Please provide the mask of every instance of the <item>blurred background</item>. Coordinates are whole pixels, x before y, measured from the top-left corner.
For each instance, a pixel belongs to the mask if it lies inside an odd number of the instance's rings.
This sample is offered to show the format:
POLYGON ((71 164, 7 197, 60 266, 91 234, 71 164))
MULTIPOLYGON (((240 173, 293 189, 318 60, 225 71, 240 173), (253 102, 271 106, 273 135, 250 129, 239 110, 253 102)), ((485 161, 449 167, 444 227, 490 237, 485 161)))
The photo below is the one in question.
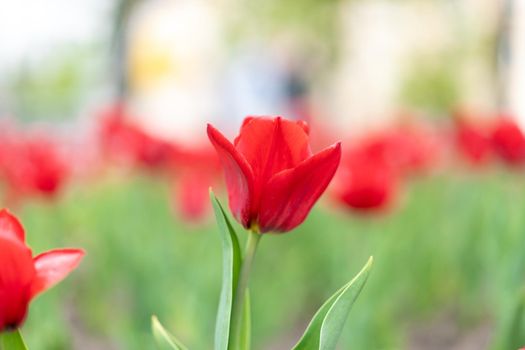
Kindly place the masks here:
POLYGON ((28 241, 36 253, 55 247, 80 246, 89 252, 79 271, 34 302, 23 332, 31 349, 154 349, 149 323, 153 313, 191 349, 211 349, 220 285, 220 243, 207 200, 210 185, 227 202, 220 165, 204 133, 208 121, 233 138, 246 115, 276 115, 308 121, 314 152, 342 139, 343 160, 335 180, 304 224, 290 234, 263 238, 252 279, 253 349, 290 349, 322 302, 358 271, 371 254, 376 260, 372 276, 352 311, 340 344, 340 349, 517 349, 525 344, 525 134, 525 1, 518 0, 267 0, 263 2, 231 0, 22 0, 0 1, 0 202, 20 217, 26 228, 28 241))

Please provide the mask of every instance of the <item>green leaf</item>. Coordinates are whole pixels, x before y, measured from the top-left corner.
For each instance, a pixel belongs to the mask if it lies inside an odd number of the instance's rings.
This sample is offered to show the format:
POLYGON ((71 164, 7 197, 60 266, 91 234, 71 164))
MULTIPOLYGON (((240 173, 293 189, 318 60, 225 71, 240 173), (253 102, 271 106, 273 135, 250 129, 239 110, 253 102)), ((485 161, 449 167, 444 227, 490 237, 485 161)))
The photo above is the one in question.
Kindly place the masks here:
POLYGON ((352 306, 360 293, 366 282, 373 262, 373 257, 370 257, 368 261, 362 269, 354 278, 335 293, 324 303, 314 316, 311 321, 302 337, 292 350, 331 350, 335 349, 347 318, 352 306))
POLYGON ((152 316, 151 323, 153 333, 159 347, 159 349, 165 350, 169 349, 180 350, 187 350, 187 348, 179 341, 164 328, 156 316, 152 316))
POLYGON ((250 294, 248 288, 246 291, 244 306, 243 309, 243 315, 242 326, 240 336, 240 350, 251 350, 251 315, 250 294))
POLYGON ((27 347, 25 343, 19 330, 16 330, 11 332, 5 332, 0 334, 0 349, 5 350, 27 350, 27 347))
POLYGON ((499 330, 496 334, 494 343, 491 348, 496 349, 521 349, 525 344, 525 290, 521 290, 516 297, 508 311, 504 312, 506 314, 505 317, 501 323, 502 324, 499 330))
POLYGON ((237 236, 227 216, 220 203, 210 189, 210 196, 219 230, 222 241, 223 257, 223 264, 222 285, 216 322, 214 346, 214 350, 227 350, 230 342, 231 332, 231 320, 233 301, 235 297, 235 292, 239 276, 241 264, 241 252, 237 236))

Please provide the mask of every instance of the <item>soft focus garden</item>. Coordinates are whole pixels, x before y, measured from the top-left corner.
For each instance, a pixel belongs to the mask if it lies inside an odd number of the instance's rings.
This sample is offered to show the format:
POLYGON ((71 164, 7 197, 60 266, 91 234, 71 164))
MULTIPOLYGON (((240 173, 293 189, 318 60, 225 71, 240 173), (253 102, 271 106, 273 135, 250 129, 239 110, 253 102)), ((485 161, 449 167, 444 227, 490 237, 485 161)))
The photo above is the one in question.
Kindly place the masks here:
MULTIPOLYGON (((206 1, 163 1, 115 1, 105 17, 96 11, 94 17, 107 24, 96 40, 61 38, 63 52, 39 48, 12 54, 20 48, 7 40, 5 47, 14 59, 37 50, 43 57, 15 63, 0 59, 0 117, 0 349, 177 349, 247 350, 252 349, 303 349, 516 350, 525 347, 525 138, 523 107, 525 79, 521 47, 512 41, 525 21, 525 7, 517 5, 495 9, 485 2, 444 9, 435 1, 308 1, 270 2, 261 8, 235 1, 222 4, 206 1), (428 35, 418 39, 402 31, 390 33, 379 23, 409 19, 420 10, 429 21, 428 35), (406 39, 408 48, 419 52, 409 60, 384 42, 376 35, 387 32, 383 40, 406 39), (449 24, 469 19, 470 6, 490 14, 484 23, 467 23, 468 31, 449 24), (446 32, 451 36, 441 50, 417 46, 431 38, 439 45, 446 32), (219 47, 224 59, 202 59, 219 47), (401 76, 386 66, 391 63, 407 73, 401 76), (166 26, 172 20, 183 25, 166 26)), ((59 0, 53 7, 69 9, 61 15, 81 16, 59 0)), ((17 12, 17 6, 0 9, 17 12)))

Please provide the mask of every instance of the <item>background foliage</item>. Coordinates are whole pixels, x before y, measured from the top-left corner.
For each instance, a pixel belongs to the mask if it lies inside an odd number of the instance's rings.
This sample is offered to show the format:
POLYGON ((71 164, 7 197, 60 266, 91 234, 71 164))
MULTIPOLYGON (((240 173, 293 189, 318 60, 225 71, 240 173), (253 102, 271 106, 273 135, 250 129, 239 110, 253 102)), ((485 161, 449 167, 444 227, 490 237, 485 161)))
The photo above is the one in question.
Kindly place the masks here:
MULTIPOLYGON (((460 326, 455 341, 486 325, 493 331, 494 348, 509 349, 497 343, 508 331, 522 288, 525 265, 523 252, 525 219, 521 213, 525 210, 523 180, 520 174, 497 170, 487 170, 468 177, 464 172, 434 175, 423 179, 414 179, 399 207, 382 216, 353 216, 340 210, 327 210, 331 203, 319 204, 302 227, 289 234, 263 237, 252 280, 253 340, 255 350, 292 346, 321 302, 358 271, 369 255, 374 255, 376 262, 368 283, 353 309, 341 340, 341 348, 366 349, 385 349, 402 348, 417 341, 420 323, 434 325, 436 331, 449 321, 460 326)), ((146 349, 153 346, 149 317, 154 313, 192 349, 203 349, 211 347, 220 285, 220 243, 213 221, 203 226, 189 226, 173 217, 163 184, 145 176, 130 177, 125 182, 114 176, 102 182, 77 187, 56 204, 32 202, 17 212, 26 226, 28 241, 36 252, 57 246, 82 246, 89 252, 80 270, 61 285, 34 301, 24 332, 30 348, 69 349, 73 346, 96 344, 102 348, 146 349)))

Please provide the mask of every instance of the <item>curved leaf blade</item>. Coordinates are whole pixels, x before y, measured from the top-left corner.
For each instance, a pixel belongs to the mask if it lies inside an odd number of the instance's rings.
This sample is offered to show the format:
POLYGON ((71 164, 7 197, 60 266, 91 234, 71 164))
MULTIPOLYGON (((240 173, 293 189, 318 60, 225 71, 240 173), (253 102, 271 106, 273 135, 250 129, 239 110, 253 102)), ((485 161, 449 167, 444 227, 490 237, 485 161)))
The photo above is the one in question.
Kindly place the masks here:
POLYGON ((334 350, 336 346, 351 308, 364 286, 368 278, 371 267, 373 263, 373 257, 370 257, 366 264, 356 276, 331 296, 321 307, 315 314, 302 337, 292 350, 334 350))
POLYGON ((237 235, 226 214, 220 203, 210 189, 210 197, 214 210, 222 242, 223 258, 222 285, 217 316, 215 332, 214 345, 214 350, 227 350, 230 342, 232 308, 242 260, 240 247, 237 235))
POLYGON ((7 350, 26 350, 28 349, 19 330, 16 330, 11 332, 7 332, 0 334, 0 349, 7 350))
POLYGON ((151 321, 152 331, 160 349, 165 350, 163 349, 180 350, 187 350, 187 348, 179 341, 164 328, 156 316, 152 316, 151 321))
POLYGON ((504 317, 500 323, 501 325, 495 337, 491 349, 521 349, 525 343, 525 290, 521 290, 515 298, 509 308, 503 312, 504 317))

